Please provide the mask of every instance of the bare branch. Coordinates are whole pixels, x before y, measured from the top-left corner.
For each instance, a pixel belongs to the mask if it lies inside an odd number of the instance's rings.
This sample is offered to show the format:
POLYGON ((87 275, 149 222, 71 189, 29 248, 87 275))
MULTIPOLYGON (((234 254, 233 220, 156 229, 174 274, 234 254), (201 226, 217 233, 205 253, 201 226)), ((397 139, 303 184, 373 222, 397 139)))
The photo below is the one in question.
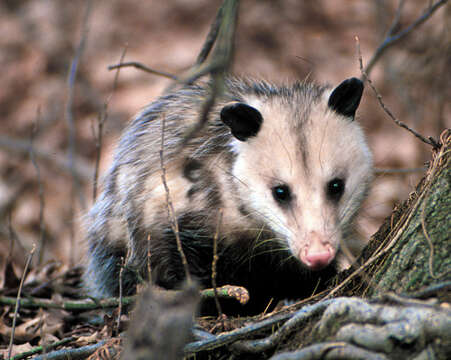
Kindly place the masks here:
POLYGON ((55 348, 72 342, 76 340, 78 338, 71 336, 73 337, 68 337, 58 341, 45 345, 40 345, 35 347, 30 350, 14 356, 11 360, 18 360, 25 359, 31 356, 41 352, 45 354, 49 352, 49 350, 51 350, 55 348))
POLYGON ((185 84, 191 84, 199 78, 211 73, 212 79, 210 88, 210 92, 202 107, 198 122, 189 130, 182 143, 182 147, 199 131, 203 128, 207 122, 209 114, 214 105, 216 98, 222 94, 224 88, 225 76, 228 72, 232 63, 234 52, 234 42, 238 13, 239 0, 225 0, 216 17, 215 23, 220 21, 219 29, 215 30, 217 25, 213 24, 205 43, 196 63, 188 73, 182 80, 185 84), (205 59, 216 41, 216 45, 209 60, 205 59))
POLYGON ((422 168, 413 168, 393 169, 389 169, 375 168, 374 171, 376 175, 398 174, 403 174, 416 173, 423 172, 428 168, 424 167, 420 167, 422 168))
MULTIPOLYGON (((93 189, 93 201, 95 202, 97 196, 98 182, 101 153, 102 148, 103 132, 104 126, 108 118, 108 107, 110 102, 117 87, 118 79, 119 77, 120 67, 118 67, 114 77, 112 90, 109 96, 104 103, 102 111, 97 118, 97 135, 93 129, 95 141, 96 151, 96 157, 94 174, 93 189)), ((122 64, 124 58, 126 53, 127 48, 124 48, 120 58, 120 64, 122 64)))
POLYGON ((382 97, 377 90, 368 76, 363 67, 362 53, 361 55, 359 38, 356 36, 355 38, 359 61, 359 65, 363 80, 366 80, 371 88, 375 94, 380 105, 386 114, 399 126, 405 129, 411 133, 416 137, 425 143, 430 145, 435 148, 439 148, 441 146, 431 137, 427 139, 409 127, 404 123, 396 118, 391 111, 387 108, 382 99, 382 97))
MULTIPOLYGON (((75 160, 72 167, 69 163, 67 157, 61 154, 44 149, 34 145, 33 148, 33 153, 35 157, 55 167, 59 170, 76 176, 79 181, 88 182, 92 180, 92 166, 83 159, 83 158, 75 156, 75 160)), ((9 136, 4 136, 0 135, 0 148, 12 153, 12 154, 25 156, 29 155, 29 147, 30 145, 28 140, 16 139, 9 136)))
POLYGON ((222 21, 224 14, 224 9, 225 1, 219 10, 215 19, 210 28, 209 32, 201 50, 196 61, 197 66, 201 65, 205 61, 209 54, 216 40, 222 21))
POLYGON ((218 218, 216 231, 213 240, 213 250, 212 273, 212 284, 214 291, 214 295, 216 306, 218 312, 218 316, 222 319, 222 310, 219 302, 217 289, 216 276, 217 275, 216 268, 217 262, 218 260, 217 247, 222 219, 223 212, 222 209, 218 212, 218 218))
POLYGON ((121 264, 119 274, 119 302, 117 319, 116 324, 116 329, 118 335, 119 333, 120 325, 121 321, 122 309, 123 289, 123 272, 125 264, 125 260, 122 256, 121 259, 121 264))
POLYGON ((428 7, 421 16, 418 17, 411 25, 395 34, 394 32, 399 24, 402 9, 404 4, 404 0, 400 0, 400 1, 395 17, 385 38, 376 50, 364 70, 365 74, 370 74, 371 70, 387 49, 406 37, 414 30, 419 27, 427 20, 432 16, 435 11, 448 2, 448 0, 440 0, 433 4, 428 7))
POLYGON ((147 241, 147 257, 146 262, 147 260, 147 274, 149 283, 152 283, 151 264, 150 259, 151 261, 151 252, 150 248, 151 240, 151 236, 152 235, 148 234, 147 241))
POLYGON ((80 41, 76 50, 70 67, 68 79, 68 92, 66 108, 66 119, 68 126, 68 161, 72 174, 72 180, 73 192, 75 191, 78 195, 80 203, 84 210, 86 207, 86 202, 79 182, 74 170, 74 158, 76 151, 76 132, 73 113, 73 107, 74 91, 75 85, 79 62, 84 50, 88 34, 88 22, 91 12, 93 4, 93 0, 87 0, 86 10, 85 10, 82 27, 82 35, 80 41))
POLYGON ((11 357, 12 349, 14 338, 16 323, 19 308, 21 292, 23 287, 25 277, 32 259, 36 247, 34 243, 33 246, 27 258, 27 259, 21 279, 16 299, 15 309, 13 319, 10 339, 8 353, 8 359, 12 358, 11 357))
POLYGON ((186 278, 188 283, 191 284, 191 277, 186 256, 183 250, 182 243, 180 237, 178 222, 176 216, 175 212, 170 195, 169 188, 166 181, 166 169, 164 165, 164 145, 165 123, 165 116, 162 120, 161 140, 160 157, 160 161, 162 173, 162 182, 164 186, 166 194, 166 199, 168 211, 168 217, 170 221, 172 230, 173 230, 176 240, 177 246, 185 272, 186 278))
POLYGON ((31 133, 30 139, 29 152, 31 161, 36 171, 36 175, 38 184, 39 192, 39 205, 40 203, 39 212, 40 236, 39 244, 38 257, 38 265, 42 264, 46 241, 45 234, 44 213, 45 205, 44 190, 39 166, 36 160, 33 148, 33 141, 35 136, 37 132, 40 115, 40 110, 38 107, 37 113, 37 117, 31 133))
POLYGON ((77 194, 82 209, 86 209, 86 203, 83 191, 74 170, 74 158, 76 151, 76 131, 73 113, 73 106, 74 90, 79 62, 84 50, 88 34, 88 22, 91 12, 93 4, 93 0, 87 0, 86 5, 86 9, 84 15, 82 27, 82 35, 78 46, 75 52, 74 57, 71 63, 68 80, 68 95, 66 107, 66 118, 68 126, 68 161, 72 176, 72 183, 69 201, 69 216, 70 226, 69 230, 70 236, 70 246, 69 261, 70 265, 73 265, 74 261, 75 236, 74 221, 75 206, 74 201, 77 194))
MULTIPOLYGON (((117 308, 121 302, 123 307, 135 304, 136 295, 134 296, 123 296, 122 299, 116 298, 105 298, 99 299, 89 298, 78 300, 54 300, 39 298, 28 296, 20 300, 20 308, 35 309, 39 308, 48 309, 59 309, 78 312, 83 311, 88 311, 98 309, 104 309, 117 308)), ((238 286, 225 285, 217 289, 218 298, 233 299, 244 305, 249 301, 249 293, 245 288, 238 286)), ((17 298, 0 295, 0 305, 15 306, 17 303, 17 298)), ((201 299, 210 299, 214 297, 214 293, 213 289, 205 289, 200 291, 201 299)), ((169 297, 180 290, 170 290, 162 289, 169 297)))
POLYGON ((137 62, 120 62, 119 64, 113 65, 108 66, 108 70, 121 69, 119 68, 126 67, 134 67, 149 73, 157 75, 168 78, 175 81, 179 81, 179 78, 175 75, 162 71, 152 69, 141 63, 137 62))

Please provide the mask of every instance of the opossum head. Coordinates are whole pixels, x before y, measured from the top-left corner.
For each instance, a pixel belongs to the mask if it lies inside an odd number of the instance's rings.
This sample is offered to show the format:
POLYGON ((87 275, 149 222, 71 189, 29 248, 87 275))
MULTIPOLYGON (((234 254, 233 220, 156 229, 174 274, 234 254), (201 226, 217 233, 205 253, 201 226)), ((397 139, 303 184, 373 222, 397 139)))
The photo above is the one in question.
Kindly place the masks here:
POLYGON ((284 88, 270 89, 268 84, 263 84, 259 90, 242 95, 244 101, 226 104, 221 110, 221 119, 230 129, 232 136, 230 145, 236 156, 232 171, 234 184, 242 207, 252 216, 270 228, 278 241, 309 269, 316 270, 323 268, 332 262, 336 256, 343 235, 360 205, 372 177, 372 157, 360 127, 354 119, 363 91, 363 84, 359 79, 353 78, 344 81, 334 89, 303 83, 284 88))

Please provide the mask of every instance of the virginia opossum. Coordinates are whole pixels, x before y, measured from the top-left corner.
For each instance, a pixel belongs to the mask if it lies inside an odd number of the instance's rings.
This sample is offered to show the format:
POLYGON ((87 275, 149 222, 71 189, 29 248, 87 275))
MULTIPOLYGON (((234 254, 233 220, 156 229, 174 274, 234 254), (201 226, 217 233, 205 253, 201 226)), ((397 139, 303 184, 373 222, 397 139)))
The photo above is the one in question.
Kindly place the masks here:
POLYGON ((231 284, 245 286, 250 292, 251 300, 248 308, 255 312, 263 310, 271 299, 298 298, 310 295, 318 285, 318 281, 330 279, 336 271, 339 244, 348 234, 354 217, 367 191, 372 175, 372 157, 361 128, 354 119, 363 91, 363 83, 357 78, 347 79, 334 89, 306 82, 277 86, 265 81, 235 78, 226 78, 225 90, 209 114, 207 124, 184 145, 186 134, 196 125, 210 85, 202 83, 187 86, 159 98, 138 115, 125 130, 115 154, 113 163, 104 180, 103 191, 88 215, 88 260, 85 281, 91 295, 97 297, 113 296, 118 294, 121 259, 126 259, 123 275, 123 294, 134 293, 138 279, 146 279, 150 263, 152 282, 165 288, 177 288, 184 280, 185 274, 168 213, 166 191, 163 183, 160 156, 163 122, 164 126, 164 164, 166 179, 190 273, 204 287, 211 287, 212 244, 218 225, 218 215, 223 213, 219 228, 217 285, 231 284))

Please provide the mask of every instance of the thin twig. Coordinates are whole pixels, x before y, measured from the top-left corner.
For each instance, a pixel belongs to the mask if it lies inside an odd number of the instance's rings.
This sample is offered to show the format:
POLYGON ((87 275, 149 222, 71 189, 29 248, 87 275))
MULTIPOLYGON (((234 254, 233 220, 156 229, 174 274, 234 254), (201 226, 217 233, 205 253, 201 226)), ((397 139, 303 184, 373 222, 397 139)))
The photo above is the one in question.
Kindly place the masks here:
POLYGON ((216 230, 213 240, 213 250, 212 273, 212 285, 214 290, 214 294, 215 302, 218 313, 219 318, 222 318, 222 310, 219 302, 217 289, 216 276, 217 276, 216 267, 218 259, 217 248, 217 244, 219 236, 223 213, 222 208, 218 213, 218 218, 216 230))
POLYGON ((71 170, 72 180, 69 202, 69 220, 70 246, 69 263, 71 267, 74 263, 75 233, 74 223, 75 213, 75 198, 77 194, 82 209, 86 209, 86 203, 83 191, 81 187, 80 182, 76 175, 74 161, 76 150, 76 131, 73 113, 73 107, 74 91, 79 62, 84 50, 88 34, 88 22, 91 12, 93 4, 93 0, 86 0, 86 8, 83 19, 82 28, 82 33, 81 38, 74 55, 70 68, 68 79, 68 94, 66 108, 66 119, 68 126, 68 163, 71 170))
POLYGON ((76 359, 84 359, 93 353, 98 349, 106 344, 106 340, 103 340, 93 345, 89 345, 76 348, 68 349, 63 349, 51 352, 46 354, 42 356, 38 356, 33 359, 38 360, 53 360, 76 359))
MULTIPOLYGON (((62 301, 37 298, 28 296, 28 297, 20 300, 20 308, 37 309, 41 308, 46 309, 59 309, 78 312, 83 311, 88 311, 98 309, 118 308, 120 301, 124 307, 125 306, 132 305, 135 301, 136 296, 123 296, 122 299, 116 298, 106 298, 98 299, 90 298, 79 300, 74 300, 62 301)), ((242 287, 226 285, 221 287, 217 288, 217 294, 219 298, 235 299, 237 301, 242 304, 246 304, 249 299, 249 295, 246 289, 242 287)), ((0 305, 14 306, 18 303, 16 297, 0 296, 0 305)), ((214 293, 213 289, 205 289, 200 291, 201 300, 214 298, 214 293)), ((174 292, 179 290, 162 290, 168 292, 174 292)))
MULTIPOLYGON (((20 304, 21 308, 36 309, 40 308, 47 309, 60 309, 70 311, 86 311, 98 309, 102 309, 117 308, 119 305, 119 298, 92 299, 90 298, 81 300, 63 301, 55 301, 47 299, 28 297, 20 300, 20 304)), ((0 296, 0 305, 6 305, 13 306, 17 304, 16 298, 4 296, 0 296)), ((125 306, 133 304, 135 300, 135 296, 127 296, 122 298, 122 305, 125 306)))
POLYGON ((427 167, 422 167, 420 168, 413 168, 393 169, 389 169, 375 168, 373 172, 377 175, 392 174, 405 174, 422 172, 426 171, 427 167))
POLYGON ((175 75, 162 71, 152 69, 143 64, 138 62, 133 61, 131 62, 121 62, 118 64, 108 66, 108 70, 112 70, 117 69, 124 67, 134 67, 149 73, 157 75, 171 79, 175 81, 179 81, 179 78, 175 75))
POLYGON ((165 121, 165 116, 162 120, 161 141, 161 147, 159 152, 160 156, 160 162, 162 173, 162 182, 165 189, 167 206, 168 212, 168 218, 170 221, 172 230, 174 233, 176 240, 178 251, 179 252, 184 269, 187 281, 190 285, 191 281, 191 277, 187 260, 185 253, 184 253, 180 236, 178 223, 173 205, 171 199, 170 195, 170 191, 166 181, 166 169, 164 165, 164 147, 165 121))
POLYGON ((234 40, 237 21, 239 0, 225 0, 219 11, 214 23, 209 33, 195 65, 182 80, 185 84, 191 84, 199 78, 208 74, 212 75, 212 80, 209 93, 203 104, 197 123, 189 130, 185 136, 182 146, 186 145, 192 137, 196 135, 207 123, 208 116, 215 103, 216 98, 222 95, 224 89, 225 77, 231 66, 234 53, 234 40), (215 43, 215 47, 208 61, 205 59, 215 43), (220 21, 220 25, 214 24, 220 21))
POLYGON ((431 17, 436 10, 447 3, 449 0, 441 0, 431 5, 425 10, 423 14, 416 19, 411 25, 395 34, 394 33, 399 23, 401 10, 404 4, 404 0, 401 0, 398 7, 395 17, 385 38, 382 43, 378 47, 365 68, 364 73, 369 74, 376 63, 387 49, 410 34, 414 30, 423 24, 427 20, 431 17))
POLYGON ((392 36, 399 26, 400 21, 401 19, 402 11, 404 7, 405 3, 405 0, 399 0, 398 8, 397 8, 394 19, 391 24, 386 36, 386 37, 391 36, 392 36))
POLYGON ((28 268, 31 262, 36 247, 34 243, 33 246, 27 258, 27 259, 21 279, 16 299, 15 308, 14 312, 10 339, 8 353, 8 359, 12 358, 11 357, 12 350, 15 332, 17 317, 19 308, 20 300, 21 293, 28 268))
POLYGON ((47 352, 45 346, 47 345, 47 341, 48 340, 44 339, 43 327, 44 321, 44 316, 45 312, 41 309, 40 308, 37 315, 40 315, 39 323, 39 336, 41 344, 42 345, 44 346, 44 351, 43 349, 44 356, 47 352))
MULTIPOLYGON (((34 144, 33 149, 34 156, 38 159, 54 167, 59 171, 67 172, 69 174, 73 174, 74 171, 77 178, 84 182, 88 182, 92 180, 92 166, 81 157, 75 156, 75 160, 71 167, 66 156, 40 147, 34 144)), ((0 148, 5 150, 16 156, 18 155, 25 156, 29 156, 29 140, 24 140, 15 138, 8 136, 4 136, 0 135, 0 148)))
MULTIPOLYGON (((9 259, 12 259, 14 248, 16 244, 20 247, 19 251, 23 252, 22 253, 26 251, 24 246, 16 232, 13 227, 12 222, 12 216, 11 209, 8 213, 8 228, 7 235, 10 240, 10 244, 9 253, 8 255, 9 259)), ((6 235, 6 230, 5 233, 6 235)))
POLYGON ((148 234, 147 241, 147 271, 148 279, 149 283, 152 283, 151 264, 151 246, 150 248, 151 242, 151 236, 152 235, 148 234))
MULTIPOLYGON (((93 126, 93 132, 95 140, 96 154, 95 168, 94 172, 93 191, 93 201, 95 202, 97 196, 98 182, 100 164, 104 126, 108 118, 108 107, 110 102, 117 87, 120 69, 120 67, 118 67, 114 77, 112 90, 110 94, 104 103, 102 111, 97 118, 97 134, 96 134, 93 126)), ((126 46, 121 55, 119 62, 122 64, 127 50, 126 46)))
MULTIPOLYGON (((85 47, 89 30, 88 26, 88 22, 91 12, 93 4, 93 0, 87 0, 86 8, 83 19, 82 28, 82 35, 79 43, 77 47, 70 67, 68 79, 68 92, 66 108, 66 119, 68 126, 68 161, 72 176, 72 189, 71 193, 75 191, 79 198, 80 203, 83 209, 86 209, 86 204, 79 180, 75 172, 74 160, 76 151, 76 131, 73 113, 74 92, 79 63, 85 47)), ((73 198, 70 199, 72 211, 73 213, 73 198)))
POLYGON ((375 94, 380 105, 386 114, 399 126, 405 129, 411 133, 416 137, 425 143, 431 145, 434 149, 439 148, 439 144, 432 138, 427 139, 409 127, 404 123, 396 118, 391 111, 387 108, 382 99, 382 97, 377 90, 368 76, 363 67, 363 63, 362 56, 360 48, 360 42, 357 36, 355 38, 357 51, 358 53, 359 65, 362 76, 363 79, 367 81, 369 85, 375 94))
POLYGON ((211 25, 209 32, 196 61, 196 65, 199 66, 204 63, 208 56, 216 40, 223 19, 225 2, 224 2, 220 8, 217 13, 214 21, 211 25))
POLYGON ((119 298, 118 313, 117 320, 116 324, 117 334, 119 334, 120 324, 122 312, 122 308, 123 290, 123 272, 125 264, 125 260, 122 256, 121 259, 121 264, 119 274, 119 298))
POLYGON ((199 118, 195 125, 191 128, 185 136, 181 146, 183 147, 204 127, 208 120, 208 116, 210 112, 214 105, 217 96, 222 92, 223 84, 223 75, 215 75, 212 82, 210 87, 210 91, 202 106, 199 118))
POLYGON ((44 212, 45 206, 44 190, 41 176, 40 169, 35 156, 33 148, 33 142, 38 128, 38 124, 40 117, 40 110, 38 107, 36 120, 33 126, 30 137, 30 141, 29 152, 31 161, 36 171, 36 175, 38 184, 39 204, 39 216, 40 236, 39 243, 38 258, 37 263, 38 265, 42 264, 45 247, 46 238, 45 235, 44 212))
POLYGON ((8 256, 7 257, 9 260, 12 259, 15 243, 16 238, 15 235, 16 235, 12 226, 12 214, 10 210, 8 213, 8 232, 10 243, 8 256))
POLYGON ((76 337, 68 337, 63 339, 46 345, 42 345, 35 347, 30 350, 16 355, 11 358, 11 360, 21 360, 33 355, 43 352, 45 354, 47 354, 49 350, 51 350, 59 346, 61 346, 72 342, 76 340, 76 337))

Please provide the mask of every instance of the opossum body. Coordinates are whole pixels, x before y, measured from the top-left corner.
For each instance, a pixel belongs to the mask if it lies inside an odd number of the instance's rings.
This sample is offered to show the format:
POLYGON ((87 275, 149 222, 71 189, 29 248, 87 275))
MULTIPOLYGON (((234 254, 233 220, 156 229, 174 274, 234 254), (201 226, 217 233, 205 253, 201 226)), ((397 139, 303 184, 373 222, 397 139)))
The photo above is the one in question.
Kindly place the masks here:
POLYGON ((152 282, 166 288, 176 288, 183 282, 185 275, 167 207, 167 193, 163 184, 160 157, 163 124, 164 128, 163 155, 166 181, 191 275, 204 287, 211 287, 211 266, 213 255, 213 238, 218 235, 218 254, 217 285, 231 284, 245 286, 250 291, 252 311, 261 311, 271 299, 298 298, 310 295, 318 285, 318 281, 330 278, 335 272, 340 242, 346 235, 372 178, 372 158, 361 129, 354 118, 363 90, 363 83, 355 78, 347 79, 334 89, 305 82, 297 82, 288 86, 276 86, 266 82, 228 78, 225 90, 210 113, 207 124, 183 146, 186 135, 196 123, 209 90, 208 84, 188 86, 159 98, 134 119, 122 136, 112 165, 105 178, 103 191, 88 215, 88 262, 85 280, 91 295, 97 297, 118 295, 120 263, 126 259, 123 275, 123 294, 132 294, 139 278, 147 278, 150 264, 152 282))

